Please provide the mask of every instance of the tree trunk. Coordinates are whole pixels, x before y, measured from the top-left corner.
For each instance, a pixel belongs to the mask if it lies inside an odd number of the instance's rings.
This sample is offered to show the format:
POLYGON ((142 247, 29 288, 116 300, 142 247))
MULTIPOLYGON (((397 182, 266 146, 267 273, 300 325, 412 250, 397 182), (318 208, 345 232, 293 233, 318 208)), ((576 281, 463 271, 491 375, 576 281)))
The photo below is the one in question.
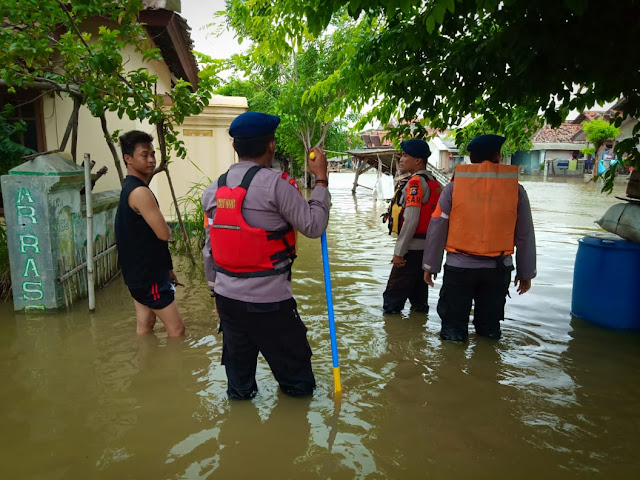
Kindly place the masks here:
POLYGON ((594 181, 598 174, 599 163, 600 159, 599 156, 601 148, 603 144, 598 145, 594 144, 595 149, 594 156, 594 162, 592 174, 594 181))
POLYGON ((124 177, 122 169, 115 145, 114 144, 111 136, 108 130, 106 118, 104 113, 100 117, 101 124, 105 139, 111 152, 117 172, 119 177, 120 184, 122 187, 124 177))
POLYGON ((60 151, 64 151, 68 142, 70 136, 73 128, 74 120, 76 113, 76 109, 79 109, 79 104, 74 101, 74 107, 71 114, 62 140, 59 146, 60 151))
POLYGON ((190 240, 185 229, 182 218, 181 213, 179 209, 178 202, 173 185, 169 170, 166 166, 165 171, 170 189, 178 220, 181 233, 183 236, 187 250, 188 255, 191 261, 192 265, 196 265, 195 259, 192 252, 190 240))
POLYGON ((640 199, 640 170, 634 169, 631 173, 627 187, 626 192, 627 196, 633 198, 640 199))
POLYGON ((156 128, 161 154, 161 162, 164 166, 164 170, 166 174, 170 189, 178 220, 180 231, 183 236, 187 250, 188 255, 191 261, 192 265, 196 264, 195 259, 191 250, 191 244, 185 228, 183 222, 177 199, 168 167, 166 152, 166 144, 164 138, 164 133, 163 122, 156 124, 156 128))
POLYGON ((77 164, 77 143, 78 127, 79 111, 81 103, 78 98, 74 98, 74 110, 73 119, 72 138, 71 153, 73 162, 77 164))
POLYGON ((308 167, 310 148, 311 149, 310 141, 305 137, 303 141, 304 152, 304 172, 303 185, 305 189, 309 188, 310 184, 309 174, 308 167))

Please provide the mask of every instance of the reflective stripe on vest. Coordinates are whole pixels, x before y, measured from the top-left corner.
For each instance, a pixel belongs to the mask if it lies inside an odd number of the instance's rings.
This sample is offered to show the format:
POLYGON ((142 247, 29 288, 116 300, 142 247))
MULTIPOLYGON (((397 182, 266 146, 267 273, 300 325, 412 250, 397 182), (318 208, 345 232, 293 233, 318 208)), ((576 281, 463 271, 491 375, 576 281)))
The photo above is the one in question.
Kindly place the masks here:
POLYGON ((227 172, 219 178, 216 194, 216 210, 210 230, 211 249, 215 270, 230 276, 246 278, 269 276, 289 272, 295 255, 295 231, 290 227, 284 230, 270 231, 250 226, 242 215, 242 206, 249 186, 254 176, 262 167, 254 166, 248 170, 239 186, 232 189, 226 185, 227 172), (284 266, 274 267, 285 262, 284 266))
POLYGON ((455 168, 451 210, 450 214, 446 250, 450 252, 496 257, 514 253, 514 239, 518 199, 518 167, 485 161, 479 164, 470 164, 460 165, 455 168))

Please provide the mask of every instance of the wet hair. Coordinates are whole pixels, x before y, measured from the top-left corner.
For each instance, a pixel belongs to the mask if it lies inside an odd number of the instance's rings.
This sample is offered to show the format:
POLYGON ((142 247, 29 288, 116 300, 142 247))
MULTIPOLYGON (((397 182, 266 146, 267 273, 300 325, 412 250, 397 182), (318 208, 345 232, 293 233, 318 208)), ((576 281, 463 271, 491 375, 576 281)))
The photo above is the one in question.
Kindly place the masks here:
POLYGON ((153 143, 153 137, 145 132, 140 131, 136 130, 132 130, 124 134, 119 137, 120 145, 124 162, 124 155, 133 156, 135 149, 138 144, 148 144, 153 143))
POLYGON ((265 154, 269 143, 275 139, 275 135, 272 133, 267 134, 255 137, 235 137, 233 144, 239 158, 258 158, 265 154))

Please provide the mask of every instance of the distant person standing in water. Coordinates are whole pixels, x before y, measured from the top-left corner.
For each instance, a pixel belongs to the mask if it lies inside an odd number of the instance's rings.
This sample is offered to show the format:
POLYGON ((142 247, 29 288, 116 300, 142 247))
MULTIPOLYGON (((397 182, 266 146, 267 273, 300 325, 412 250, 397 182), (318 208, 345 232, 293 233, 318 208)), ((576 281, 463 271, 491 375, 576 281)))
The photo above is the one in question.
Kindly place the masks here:
POLYGON ((399 161, 399 169, 402 174, 409 174, 408 180, 400 184, 396 190, 385 219, 389 224, 389 232, 398 234, 392 260, 393 264, 383 296, 383 310, 385 314, 400 314, 408 298, 412 311, 428 313, 428 287, 423 278, 422 263, 425 236, 441 191, 441 186, 426 168, 427 160, 431 153, 426 141, 419 139, 409 139, 401 143, 402 155, 399 161))
POLYGON ((158 317, 161 321, 170 337, 181 337, 186 329, 174 298, 175 286, 178 282, 175 274, 168 246, 171 231, 160 210, 157 200, 147 185, 156 165, 153 137, 144 132, 133 130, 124 134, 119 138, 127 174, 124 180, 115 221, 115 229, 119 261, 124 281, 133 297, 137 321, 137 333, 141 335, 151 333, 158 317))
POLYGON ((536 244, 529 201, 526 191, 518 182, 518 166, 500 164, 502 146, 506 139, 497 135, 482 135, 472 140, 467 148, 470 153, 471 163, 456 166, 452 181, 444 188, 431 222, 424 245, 423 268, 425 282, 432 287, 442 264, 443 250, 447 251, 443 282, 437 309, 442 322, 440 336, 444 340, 465 342, 468 338, 468 325, 471 308, 475 303, 473 321, 477 335, 499 340, 501 335, 500 322, 504 317, 504 308, 513 269, 512 255, 515 250, 517 268, 515 284, 520 295, 531 289, 531 281, 536 275, 536 244))

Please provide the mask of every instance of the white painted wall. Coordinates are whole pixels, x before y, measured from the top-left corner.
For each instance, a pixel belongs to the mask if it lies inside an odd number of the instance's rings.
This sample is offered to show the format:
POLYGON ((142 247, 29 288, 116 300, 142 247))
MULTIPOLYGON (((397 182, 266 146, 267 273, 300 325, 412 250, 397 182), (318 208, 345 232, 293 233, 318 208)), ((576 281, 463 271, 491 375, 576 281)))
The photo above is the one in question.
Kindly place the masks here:
MULTIPOLYGON (((247 110, 247 100, 243 97, 232 97, 214 96, 209 105, 200 115, 187 118, 184 124, 177 128, 179 133, 187 148, 187 158, 183 160, 177 160, 169 165, 170 174, 178 197, 184 196, 196 184, 208 185, 212 181, 216 179, 238 160, 232 145, 232 140, 228 132, 230 123, 234 118, 247 110)), ((163 173, 155 176, 151 183, 151 188, 156 194, 162 211, 166 219, 176 219, 175 210, 172 205, 172 199, 168 183, 163 173)))

